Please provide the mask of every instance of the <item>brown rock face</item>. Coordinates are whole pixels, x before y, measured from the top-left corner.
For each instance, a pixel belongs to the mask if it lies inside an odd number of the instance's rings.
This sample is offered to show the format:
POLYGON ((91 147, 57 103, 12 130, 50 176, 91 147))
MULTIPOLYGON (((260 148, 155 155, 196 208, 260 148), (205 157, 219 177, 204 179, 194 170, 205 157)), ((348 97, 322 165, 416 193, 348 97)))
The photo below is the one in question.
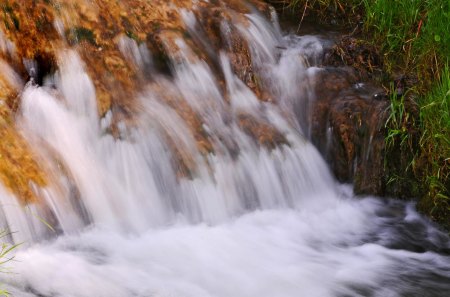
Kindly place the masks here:
POLYGON ((238 116, 238 123, 241 128, 254 139, 258 144, 266 147, 270 149, 273 149, 282 144, 288 144, 288 142, 282 133, 281 133, 268 123, 264 123, 252 116, 247 114, 242 114, 238 116))
POLYGON ((384 178, 383 155, 385 144, 385 124, 388 115, 387 111, 388 105, 388 100, 378 100, 376 95, 378 90, 368 85, 362 85, 356 84, 356 78, 344 70, 332 69, 326 69, 319 74, 316 84, 317 99, 313 106, 311 129, 311 138, 328 161, 337 178, 342 182, 354 182, 356 194, 373 194, 382 195, 384 191, 384 178))
POLYGON ((0 179, 6 188, 17 194, 22 200, 22 202, 27 203, 35 201, 37 198, 32 189, 32 184, 39 186, 45 186, 46 180, 44 173, 35 159, 35 155, 31 152, 26 142, 19 133, 15 130, 10 110, 5 106, 0 106, 0 179))

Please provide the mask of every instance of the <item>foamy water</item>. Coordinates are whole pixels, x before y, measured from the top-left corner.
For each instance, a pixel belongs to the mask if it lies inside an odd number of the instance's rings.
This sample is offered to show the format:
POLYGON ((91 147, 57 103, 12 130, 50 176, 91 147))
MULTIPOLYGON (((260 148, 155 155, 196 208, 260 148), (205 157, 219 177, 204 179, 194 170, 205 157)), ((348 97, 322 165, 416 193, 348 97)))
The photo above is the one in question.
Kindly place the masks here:
POLYGON ((439 254, 441 248, 449 249, 448 240, 414 213, 407 205, 390 205, 375 199, 355 200, 344 195, 334 198, 336 202, 324 207, 320 202, 316 207, 303 210, 276 210, 256 211, 222 224, 212 226, 207 224, 187 225, 183 222, 147 231, 138 236, 129 236, 97 228, 84 231, 79 235, 59 237, 55 242, 39 244, 19 253, 13 266, 15 274, 8 277, 10 291, 17 296, 296 296, 447 296, 449 288, 449 257, 439 254), (406 230, 420 227, 425 229, 410 236, 395 233, 403 223, 406 230), (394 209, 398 214, 383 213, 394 209), (420 251, 420 246, 425 247, 430 251, 420 251), (408 243, 418 246, 408 248, 408 243))

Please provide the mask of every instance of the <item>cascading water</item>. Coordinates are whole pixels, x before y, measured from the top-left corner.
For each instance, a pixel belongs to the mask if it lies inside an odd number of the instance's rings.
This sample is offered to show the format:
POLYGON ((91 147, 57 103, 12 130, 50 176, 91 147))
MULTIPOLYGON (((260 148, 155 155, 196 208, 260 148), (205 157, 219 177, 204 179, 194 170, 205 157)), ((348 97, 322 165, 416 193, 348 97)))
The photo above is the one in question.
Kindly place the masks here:
MULTIPOLYGON (((450 244, 448 238, 415 212, 412 204, 371 198, 355 199, 348 187, 335 183, 322 158, 308 140, 309 109, 314 99, 314 81, 323 48, 329 42, 317 36, 282 35, 275 18, 272 25, 257 13, 247 15, 246 24, 223 23, 222 34, 226 39, 231 25, 244 37, 250 48, 254 69, 274 100, 264 103, 233 73, 229 58, 225 52, 215 53, 212 48, 205 50, 218 62, 219 72, 197 56, 184 40, 175 40, 178 48, 171 57, 173 75, 169 77, 156 73, 149 50, 125 36, 117 43, 126 58, 144 73, 149 72, 152 77, 136 100, 132 119, 117 121, 113 110, 98 118, 95 88, 78 54, 72 50, 60 51, 59 70, 40 87, 28 82, 23 91, 17 124, 50 173, 53 182, 45 188, 35 187, 42 201, 21 208, 13 195, 0 188, 5 227, 14 232, 11 239, 29 245, 18 251, 14 262, 9 263, 14 273, 1 275, 1 280, 14 296, 225 296, 448 296, 450 292, 450 244), (164 99, 165 95, 185 103, 201 117, 203 130, 212 144, 212 151, 206 154, 200 151, 195 138, 184 119, 164 99), (240 115, 247 115, 278 130, 285 139, 274 147, 261 145, 238 124, 240 115), (187 173, 181 175, 174 163, 175 149, 187 165, 187 173), (118 136, 108 132, 117 125, 118 136)), ((205 36, 198 34, 196 17, 188 11, 182 11, 183 19, 198 43, 209 46, 205 36)))

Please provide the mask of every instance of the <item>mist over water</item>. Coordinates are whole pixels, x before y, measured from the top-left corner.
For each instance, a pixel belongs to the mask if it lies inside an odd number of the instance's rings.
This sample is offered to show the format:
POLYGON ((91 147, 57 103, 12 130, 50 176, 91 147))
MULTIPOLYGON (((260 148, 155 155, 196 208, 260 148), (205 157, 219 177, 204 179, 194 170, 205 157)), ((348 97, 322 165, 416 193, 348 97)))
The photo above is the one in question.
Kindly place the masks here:
MULTIPOLYGON (((184 40, 176 40, 178 48, 171 56, 172 76, 160 74, 154 68, 149 50, 126 36, 117 43, 127 59, 141 70, 143 78, 150 72, 151 77, 136 98, 131 120, 118 120, 114 110, 99 118, 94 85, 79 55, 73 50, 61 51, 56 73, 39 86, 30 82, 24 87, 17 124, 50 173, 52 182, 47 188, 35 188, 43 200, 22 209, 14 196, 0 188, 4 226, 15 232, 11 235, 13 242, 25 242, 27 246, 19 249, 13 262, 8 263, 14 273, 1 275, 0 279, 14 296, 106 296, 110 297, 191 296, 291 297, 296 296, 450 296, 450 242, 447 236, 415 212, 413 204, 374 198, 354 198, 350 186, 336 183, 324 160, 308 140, 310 108, 314 101, 314 90, 323 50, 331 42, 320 36, 298 36, 282 33, 275 17, 270 21, 255 13, 247 15, 246 24, 223 23, 222 34, 226 39, 233 25, 249 44, 254 68, 273 100, 262 102, 234 73, 226 51, 213 53, 219 72, 197 56, 184 40), (238 125, 238 119, 243 113, 277 129, 287 140, 273 148, 261 145, 238 125), (213 152, 201 152, 187 122, 164 99, 168 96, 186 104, 200 115, 203 129, 212 143, 213 152), (181 175, 173 161, 177 159, 174 146, 189 166, 188 174, 181 175), (109 132, 117 128, 117 136, 109 132), (219 76, 225 80, 222 86, 219 76)), ((198 43, 207 47, 209 41, 201 34, 194 35, 199 25, 192 13, 182 10, 183 19, 198 43)))

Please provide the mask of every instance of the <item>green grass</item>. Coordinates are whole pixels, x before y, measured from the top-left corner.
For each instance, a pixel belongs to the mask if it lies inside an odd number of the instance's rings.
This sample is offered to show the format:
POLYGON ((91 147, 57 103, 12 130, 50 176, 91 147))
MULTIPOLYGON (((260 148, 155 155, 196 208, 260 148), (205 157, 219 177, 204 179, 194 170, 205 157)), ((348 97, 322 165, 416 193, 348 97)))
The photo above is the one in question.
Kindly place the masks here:
MULTIPOLYGON (((420 111, 420 117, 416 125, 421 135, 419 143, 409 162, 423 190, 423 196, 419 205, 421 210, 445 225, 449 225, 450 201, 450 169, 450 83, 448 57, 450 53, 450 1, 433 0, 364 0, 365 18, 365 29, 369 32, 373 32, 373 37, 380 45, 385 57, 385 67, 388 72, 414 73, 418 79, 418 84, 412 88, 417 96, 416 100, 420 111)), ((391 99, 391 114, 386 142, 388 147, 396 141, 400 142, 400 146, 406 146, 408 139, 412 137, 405 128, 406 123, 411 121, 410 114, 405 110, 404 101, 393 95, 391 99)), ((404 168, 405 172, 411 168, 404 168)))
POLYGON ((388 148, 394 148, 397 143, 395 142, 400 141, 399 146, 404 146, 408 139, 408 131, 407 126, 410 116, 405 106, 405 96, 398 96, 394 84, 391 84, 390 90, 391 89, 390 107, 390 112, 389 116, 385 125, 388 131, 386 138, 386 144, 388 148))
MULTIPOLYGON (((395 55, 394 60, 402 56, 397 53, 405 51, 407 59, 410 55, 413 45, 419 31, 421 16, 421 11, 423 11, 423 0, 380 0, 376 1, 370 0, 364 0, 364 6, 366 14, 366 20, 365 24, 366 28, 373 31, 376 39, 381 41, 383 45, 382 50, 388 58, 387 61, 390 61, 391 56, 395 55)), ((394 61, 398 63, 402 63, 405 61, 394 61)))
POLYGON ((365 27, 368 32, 373 32, 375 39, 381 46, 382 51, 385 55, 386 66, 388 71, 414 71, 420 75, 421 88, 427 89, 432 81, 439 76, 442 69, 450 52, 450 2, 443 0, 364 0, 365 18, 365 27))
POLYGON ((385 124, 385 141, 384 164, 386 194, 393 195, 399 198, 423 197, 419 179, 416 175, 417 170, 416 166, 418 154, 416 144, 417 134, 417 118, 411 110, 408 91, 400 96, 393 82, 390 87, 390 97, 389 116, 385 124))
MULTIPOLYGON (((6 242, 2 242, 0 246, 0 273, 9 273, 8 269, 6 268, 5 267, 5 263, 6 264, 14 259, 14 255, 12 255, 13 251, 19 246, 22 244, 10 244, 6 242)), ((7 290, 1 289, 0 290, 0 296, 4 296, 6 297, 10 296, 9 292, 7 290)), ((4 230, 0 232, 0 239, 7 237, 10 233, 4 230)))
POLYGON ((438 220, 450 224, 449 219, 447 216, 450 212, 450 72, 448 64, 442 72, 441 79, 433 88, 431 92, 421 98, 420 103, 420 119, 422 134, 420 141, 421 155, 427 161, 423 181, 426 186, 427 191, 426 196, 427 201, 423 206, 428 213, 438 220))

